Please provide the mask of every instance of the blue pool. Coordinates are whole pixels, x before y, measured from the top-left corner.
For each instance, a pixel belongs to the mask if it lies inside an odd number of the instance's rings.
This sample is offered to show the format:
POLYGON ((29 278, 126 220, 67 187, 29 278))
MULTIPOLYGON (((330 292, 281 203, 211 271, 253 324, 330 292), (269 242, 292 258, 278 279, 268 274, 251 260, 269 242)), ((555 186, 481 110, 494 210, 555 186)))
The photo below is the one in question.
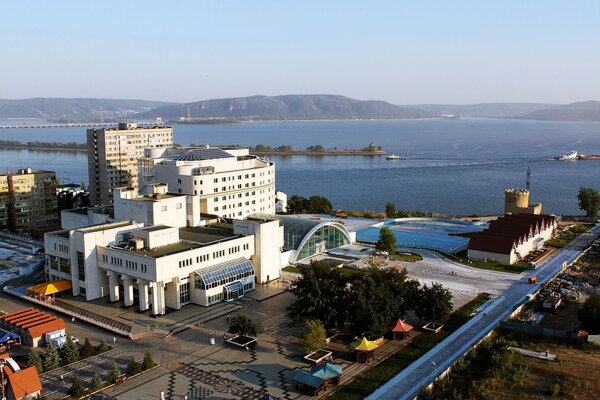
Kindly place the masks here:
POLYGON ((357 239, 373 242, 377 241, 379 236, 379 232, 382 226, 388 226, 392 231, 396 237, 397 244, 401 247, 409 247, 434 249, 449 253, 456 253, 467 248, 469 238, 458 236, 452 236, 449 234, 453 234, 482 231, 488 225, 484 223, 475 223, 453 220, 430 218, 405 218, 403 219, 389 220, 383 223, 373 226, 361 229, 356 232, 357 239))

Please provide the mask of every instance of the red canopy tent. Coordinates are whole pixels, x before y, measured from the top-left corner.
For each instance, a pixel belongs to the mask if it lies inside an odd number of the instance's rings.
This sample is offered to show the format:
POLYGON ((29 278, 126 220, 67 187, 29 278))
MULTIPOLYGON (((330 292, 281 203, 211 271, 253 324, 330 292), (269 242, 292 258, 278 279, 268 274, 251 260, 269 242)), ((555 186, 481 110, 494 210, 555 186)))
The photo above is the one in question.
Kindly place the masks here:
POLYGON ((400 319, 398 319, 397 323, 391 329, 393 336, 394 339, 397 340, 401 339, 402 340, 406 339, 410 336, 410 332, 415 328, 409 324, 405 322, 400 319))

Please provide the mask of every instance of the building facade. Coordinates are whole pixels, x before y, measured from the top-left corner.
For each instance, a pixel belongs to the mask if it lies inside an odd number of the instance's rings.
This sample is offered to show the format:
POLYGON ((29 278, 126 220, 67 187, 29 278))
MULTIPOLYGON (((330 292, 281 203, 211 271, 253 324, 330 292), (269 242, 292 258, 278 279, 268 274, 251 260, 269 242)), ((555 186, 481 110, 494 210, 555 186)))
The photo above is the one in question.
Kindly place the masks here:
POLYGON ((30 169, 21 169, 14 173, 0 175, 0 229, 7 228, 17 232, 29 231, 33 229, 52 226, 58 224, 59 220, 58 205, 56 190, 56 174, 51 171, 34 171, 30 169))
POLYGON ((494 261, 506 264, 511 264, 525 257, 532 251, 542 248, 547 240, 551 239, 555 232, 557 225, 557 220, 555 216, 542 214, 508 214, 490 222, 489 227, 482 232, 472 234, 468 246, 468 259, 494 261))
POLYGON ((165 182, 172 192, 194 196, 202 213, 216 215, 227 218, 241 219, 256 213, 275 213, 276 192, 275 187, 275 164, 258 156, 250 155, 248 149, 224 149, 207 146, 199 148, 146 149, 144 158, 139 161, 140 178, 144 183, 165 182))
POLYGON ((101 204, 105 205, 112 204, 114 189, 120 187, 129 187, 138 188, 138 159, 144 155, 144 148, 164 148, 173 146, 173 131, 171 127, 159 126, 139 127, 133 123, 119 123, 116 128, 87 129, 89 187, 90 195, 90 204, 94 205, 101 204))
POLYGON ((122 301, 125 306, 137 305, 141 311, 151 309, 154 315, 163 315, 167 308, 178 309, 190 303, 208 306, 217 302, 235 300, 254 288, 256 284, 279 278, 281 266, 279 257, 283 244, 283 228, 277 220, 248 220, 226 223, 200 218, 200 208, 194 197, 176 193, 167 193, 167 185, 154 185, 151 194, 138 196, 134 188, 115 189, 114 221, 88 226, 77 226, 97 213, 81 213, 65 220, 72 228, 45 234, 47 280, 67 279, 72 282, 73 294, 85 296, 88 301, 108 296, 111 301, 122 301))

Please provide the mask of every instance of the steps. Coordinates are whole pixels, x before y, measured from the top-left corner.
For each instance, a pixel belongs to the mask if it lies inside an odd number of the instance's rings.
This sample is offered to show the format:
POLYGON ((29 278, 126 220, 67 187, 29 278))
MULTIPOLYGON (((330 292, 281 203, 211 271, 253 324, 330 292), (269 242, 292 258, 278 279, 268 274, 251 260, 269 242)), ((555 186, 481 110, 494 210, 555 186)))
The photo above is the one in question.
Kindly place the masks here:
POLYGON ((101 323, 120 330, 127 332, 131 332, 132 327, 128 325, 103 316, 73 305, 59 300, 55 300, 54 304, 59 307, 74 314, 82 317, 86 317, 101 323))

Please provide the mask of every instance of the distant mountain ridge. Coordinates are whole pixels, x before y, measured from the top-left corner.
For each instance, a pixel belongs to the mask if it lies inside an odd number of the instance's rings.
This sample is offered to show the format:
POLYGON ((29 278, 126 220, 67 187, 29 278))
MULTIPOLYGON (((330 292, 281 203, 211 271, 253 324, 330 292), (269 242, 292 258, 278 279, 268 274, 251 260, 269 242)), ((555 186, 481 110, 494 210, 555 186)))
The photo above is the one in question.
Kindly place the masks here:
POLYGON ((557 104, 533 103, 482 103, 478 104, 469 104, 465 105, 449 104, 418 104, 413 106, 424 110, 438 116, 451 114, 462 117, 471 118, 514 118, 548 108, 558 106, 557 104))
POLYGON ((519 118, 524 119, 562 121, 600 121, 600 101, 585 101, 583 102, 578 102, 565 105, 560 105, 535 111, 521 116, 519 118))
POLYGON ((284 95, 280 96, 256 96, 208 100, 160 107, 141 114, 140 117, 154 118, 159 116, 167 120, 181 117, 202 118, 227 118, 245 120, 312 120, 335 119, 385 119, 422 118, 431 117, 431 114, 418 108, 398 106, 384 101, 363 101, 337 95, 284 95))
POLYGON ((0 99, 0 118, 34 118, 63 119, 80 119, 104 117, 113 118, 125 117, 149 110, 158 107, 173 103, 157 101, 118 99, 76 98, 35 98, 31 99, 15 100, 0 99))

